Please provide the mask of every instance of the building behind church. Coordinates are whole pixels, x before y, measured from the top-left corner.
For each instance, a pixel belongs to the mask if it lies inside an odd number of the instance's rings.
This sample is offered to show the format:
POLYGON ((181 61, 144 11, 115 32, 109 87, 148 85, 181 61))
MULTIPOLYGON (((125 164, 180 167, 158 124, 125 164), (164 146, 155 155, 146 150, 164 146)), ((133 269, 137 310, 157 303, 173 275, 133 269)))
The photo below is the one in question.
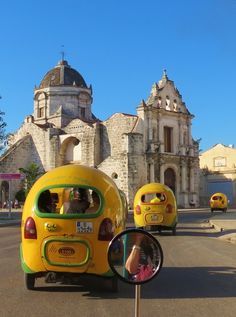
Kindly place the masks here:
POLYGON ((200 204, 203 206, 209 206, 209 199, 211 195, 217 192, 221 192, 225 194, 228 198, 230 207, 236 206, 236 150, 233 145, 227 146, 219 143, 215 145, 211 148, 204 152, 199 156, 200 164, 200 184, 199 188, 200 194, 200 204))
MULTIPOLYGON (((124 191, 131 208, 135 193, 143 184, 151 182, 161 182, 169 186, 175 194, 179 207, 189 207, 190 202, 197 206, 199 205, 199 143, 192 138, 191 127, 193 116, 187 108, 173 82, 168 77, 165 71, 160 81, 152 86, 149 97, 138 105, 136 115, 124 113, 114 113, 111 117, 104 121, 99 120, 92 112, 93 93, 92 86, 88 86, 81 74, 70 66, 67 61, 61 60, 54 68, 48 71, 38 86, 34 90, 33 111, 32 115, 26 117, 21 127, 9 138, 9 149, 0 157, 0 172, 19 172, 20 167, 26 168, 34 161, 45 172, 55 167, 66 164, 83 164, 98 168, 113 178, 120 189, 124 191)), ((1 181, 1 190, 2 200, 8 196, 8 186, 6 181, 1 181)), ((13 194, 20 189, 20 181, 16 181, 12 184, 13 194)))

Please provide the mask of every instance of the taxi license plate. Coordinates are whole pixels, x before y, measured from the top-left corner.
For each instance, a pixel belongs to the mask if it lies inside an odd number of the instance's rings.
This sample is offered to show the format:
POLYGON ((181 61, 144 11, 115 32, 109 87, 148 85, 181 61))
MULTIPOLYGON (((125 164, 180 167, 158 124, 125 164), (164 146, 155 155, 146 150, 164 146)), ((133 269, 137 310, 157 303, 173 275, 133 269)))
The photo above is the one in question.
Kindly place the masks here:
POLYGON ((150 220, 153 221, 158 221, 159 217, 157 214, 153 214, 152 216, 151 214, 150 220))
POLYGON ((157 224, 162 222, 163 220, 163 215, 161 214, 154 213, 150 213, 145 215, 145 219, 146 223, 151 225, 153 224, 157 224))
POLYGON ((92 233, 93 231, 93 224, 92 222, 78 221, 76 225, 77 229, 76 227, 78 233, 92 233))

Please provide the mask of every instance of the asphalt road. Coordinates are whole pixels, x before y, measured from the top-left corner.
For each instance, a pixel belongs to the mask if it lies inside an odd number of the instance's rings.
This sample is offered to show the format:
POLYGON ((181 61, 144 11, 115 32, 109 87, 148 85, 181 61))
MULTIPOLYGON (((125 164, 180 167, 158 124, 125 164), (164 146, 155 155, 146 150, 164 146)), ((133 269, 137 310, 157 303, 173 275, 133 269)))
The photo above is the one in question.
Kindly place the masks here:
MULTIPOLYGON (((174 317, 207 317, 211 316, 218 317, 235 317, 236 305, 236 271, 235 267, 236 261, 236 244, 220 239, 220 233, 212 228, 207 221, 209 214, 202 212, 195 213, 191 212, 181 212, 176 237, 167 232, 156 236, 162 246, 164 254, 164 264, 159 276, 151 282, 141 286, 141 316, 174 317)), ((20 265, 19 256, 20 228, 16 226, 10 227, 0 227, 1 282, 0 287, 0 316, 6 317, 15 315, 19 317, 32 316, 48 317, 49 315, 58 317, 73 316, 80 316, 87 317, 100 316, 105 317, 134 316, 134 287, 119 281, 119 293, 111 293, 107 291, 100 279, 82 279, 78 285, 45 284, 43 280, 36 280, 37 291, 27 291, 24 286, 23 275, 20 265)))

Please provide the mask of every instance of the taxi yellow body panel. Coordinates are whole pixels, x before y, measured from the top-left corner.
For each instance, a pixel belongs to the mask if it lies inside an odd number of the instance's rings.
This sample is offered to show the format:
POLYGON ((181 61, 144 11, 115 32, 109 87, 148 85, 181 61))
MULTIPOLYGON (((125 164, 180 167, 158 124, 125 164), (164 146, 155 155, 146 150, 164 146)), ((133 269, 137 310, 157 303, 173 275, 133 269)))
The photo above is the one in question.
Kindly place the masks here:
POLYGON ((177 207, 175 197, 171 189, 167 186, 163 184, 159 183, 149 183, 141 187, 137 192, 134 199, 134 218, 135 226, 138 227, 155 226, 159 231, 163 229, 169 229, 173 231, 173 234, 175 234, 175 230, 178 218, 177 211, 177 207))
POLYGON ((38 273, 49 272, 86 273, 104 276, 113 276, 107 260, 107 250, 110 240, 117 234, 125 229, 127 216, 123 199, 118 188, 111 178, 97 169, 79 165, 66 165, 54 169, 48 172, 38 179, 31 189, 27 197, 23 208, 21 234, 21 259, 22 267, 25 273, 38 273), (100 198, 100 204, 95 212, 66 214, 60 212, 64 201, 70 199, 70 193, 69 189, 78 185, 88 192, 96 191, 100 198), (41 212, 39 205, 39 198, 41 193, 49 190, 54 204, 53 211, 41 212), (35 231, 37 235, 30 236, 35 231), (29 226, 33 222, 33 229, 29 226))
POLYGON ((225 213, 228 207, 228 200, 227 196, 223 193, 218 192, 213 194, 210 199, 210 206, 212 213, 215 210, 221 210, 225 213))

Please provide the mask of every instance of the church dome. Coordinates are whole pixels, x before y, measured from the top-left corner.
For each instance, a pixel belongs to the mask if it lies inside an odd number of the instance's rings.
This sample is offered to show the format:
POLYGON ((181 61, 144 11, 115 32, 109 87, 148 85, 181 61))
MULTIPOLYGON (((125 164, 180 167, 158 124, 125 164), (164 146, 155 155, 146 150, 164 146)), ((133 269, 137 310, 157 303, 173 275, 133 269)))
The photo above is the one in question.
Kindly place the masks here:
POLYGON ((78 71, 74 70, 76 69, 71 68, 67 61, 63 60, 61 60, 56 67, 47 72, 40 84, 38 89, 45 88, 55 86, 74 86, 78 87, 87 88, 86 82, 85 81, 78 71))

